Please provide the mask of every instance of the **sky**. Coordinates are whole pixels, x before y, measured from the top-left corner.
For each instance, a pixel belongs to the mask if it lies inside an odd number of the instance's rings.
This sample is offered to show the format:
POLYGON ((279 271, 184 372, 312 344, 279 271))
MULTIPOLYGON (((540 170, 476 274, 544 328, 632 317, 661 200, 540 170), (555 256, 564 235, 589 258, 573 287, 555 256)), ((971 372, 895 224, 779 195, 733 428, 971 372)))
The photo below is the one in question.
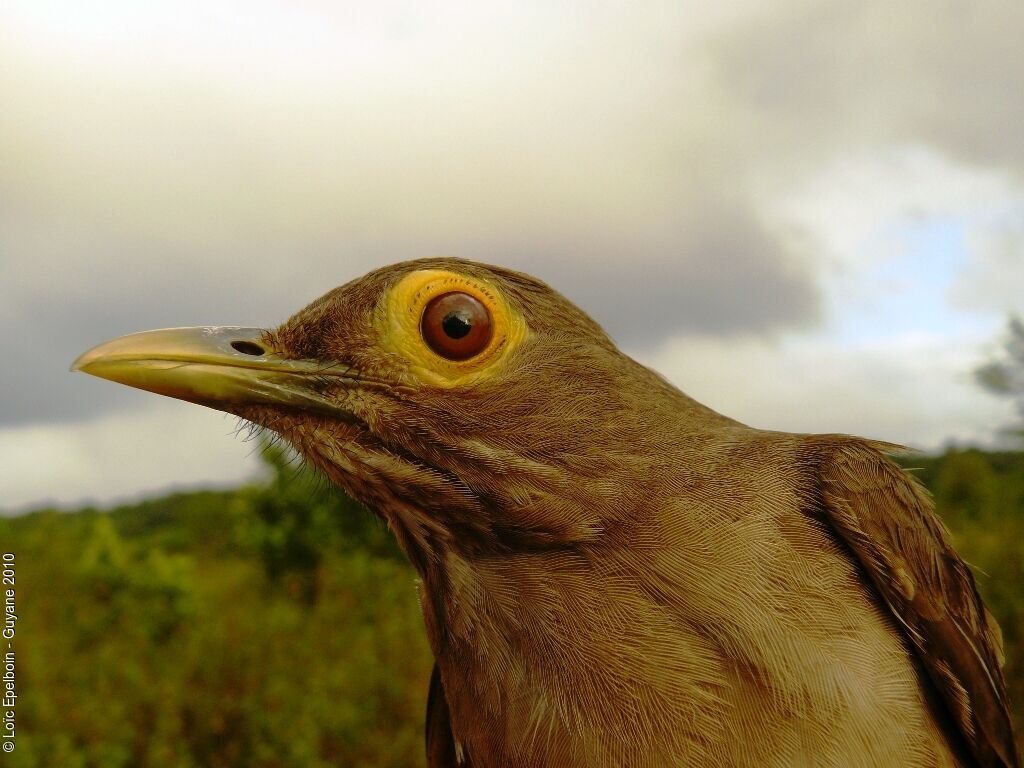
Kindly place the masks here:
POLYGON ((183 325, 274 326, 325 291, 386 263, 433 255, 456 255, 527 271, 548 282, 595 317, 628 354, 657 369, 697 400, 753 426, 793 432, 852 432, 932 451, 952 443, 992 445, 1014 417, 1011 405, 978 389, 971 372, 993 354, 1010 312, 1024 313, 1024 24, 1024 5, 1008 0, 646 2, 315 2, 5 0, 0 9, 0 496, 8 512, 48 505, 107 504, 181 488, 231 485, 256 475, 260 460, 232 417, 67 371, 76 355, 101 341, 136 330, 183 325))

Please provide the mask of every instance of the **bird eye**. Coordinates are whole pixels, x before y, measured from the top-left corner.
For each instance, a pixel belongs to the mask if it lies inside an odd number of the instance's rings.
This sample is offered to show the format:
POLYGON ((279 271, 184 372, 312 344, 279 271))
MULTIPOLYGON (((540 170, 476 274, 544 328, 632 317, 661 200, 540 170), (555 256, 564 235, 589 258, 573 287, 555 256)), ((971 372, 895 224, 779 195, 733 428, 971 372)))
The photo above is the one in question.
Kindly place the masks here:
POLYGON ((486 348, 492 337, 492 327, 490 314, 481 302, 471 295, 460 292, 451 292, 436 297, 427 304, 421 317, 420 332, 427 345, 435 352, 446 359, 458 361, 465 360, 478 354, 486 348))

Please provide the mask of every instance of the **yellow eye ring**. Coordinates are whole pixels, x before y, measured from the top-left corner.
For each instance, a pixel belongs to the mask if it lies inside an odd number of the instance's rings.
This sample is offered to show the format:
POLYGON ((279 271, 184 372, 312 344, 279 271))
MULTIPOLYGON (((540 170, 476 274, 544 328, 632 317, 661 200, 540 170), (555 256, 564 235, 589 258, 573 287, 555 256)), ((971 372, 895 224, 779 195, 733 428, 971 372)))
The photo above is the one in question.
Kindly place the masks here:
MULTIPOLYGON (((407 274, 386 295, 381 307, 378 325, 381 329, 381 346, 409 359, 413 373, 431 383, 447 386, 466 383, 497 373, 509 353, 521 342, 526 332, 525 321, 496 288, 486 281, 445 270, 419 270, 407 274), (476 311, 477 304, 490 322, 486 334, 471 336, 468 347, 459 348, 460 338, 449 346, 435 335, 432 339, 423 323, 439 320, 425 315, 429 308, 438 306, 437 302, 448 295, 465 296, 463 309, 476 311)), ((441 314, 441 321, 450 313, 445 312, 441 314)))

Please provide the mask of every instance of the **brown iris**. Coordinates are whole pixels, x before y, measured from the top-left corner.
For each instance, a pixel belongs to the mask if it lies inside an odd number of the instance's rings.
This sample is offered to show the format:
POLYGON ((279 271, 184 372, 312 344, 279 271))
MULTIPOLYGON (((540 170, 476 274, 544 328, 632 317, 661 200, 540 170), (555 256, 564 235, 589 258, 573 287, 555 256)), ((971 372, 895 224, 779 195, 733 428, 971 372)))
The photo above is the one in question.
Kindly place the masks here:
POLYGON ((436 297, 427 304, 421 318, 420 329, 423 339, 434 352, 449 360, 466 360, 480 353, 486 348, 492 337, 491 317, 484 305, 473 296, 460 292, 451 292, 436 297))

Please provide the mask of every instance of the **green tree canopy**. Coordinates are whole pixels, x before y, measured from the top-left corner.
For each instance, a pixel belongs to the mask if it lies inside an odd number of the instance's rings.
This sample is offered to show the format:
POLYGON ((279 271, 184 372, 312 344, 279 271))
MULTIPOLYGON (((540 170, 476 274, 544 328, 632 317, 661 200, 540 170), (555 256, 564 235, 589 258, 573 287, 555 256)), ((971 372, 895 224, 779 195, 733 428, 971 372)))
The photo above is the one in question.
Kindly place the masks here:
POLYGON ((1024 434, 1024 321, 1017 315, 1009 317, 1006 333, 999 351, 995 357, 976 369, 975 378, 984 389, 995 395, 1012 399, 1020 421, 1010 430, 1019 434, 1024 434))

